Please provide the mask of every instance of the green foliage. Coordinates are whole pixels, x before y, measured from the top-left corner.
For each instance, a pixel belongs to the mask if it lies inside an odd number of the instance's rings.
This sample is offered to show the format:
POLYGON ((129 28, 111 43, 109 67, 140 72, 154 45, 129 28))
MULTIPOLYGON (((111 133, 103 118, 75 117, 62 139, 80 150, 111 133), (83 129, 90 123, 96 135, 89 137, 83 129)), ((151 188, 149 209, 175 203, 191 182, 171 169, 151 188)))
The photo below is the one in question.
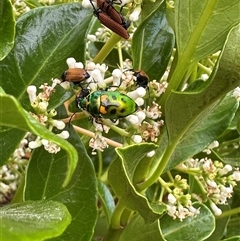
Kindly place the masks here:
POLYGON ((8 54, 11 50, 13 46, 14 42, 15 32, 15 21, 11 3, 10 0, 2 0, 0 3, 0 16, 1 20, 0 25, 0 37, 1 35, 0 42, 0 60, 4 59, 8 54))
MULTIPOLYGON (((239 100, 233 97, 233 90, 240 85, 240 40, 239 1, 216 0, 190 1, 175 0, 174 7, 170 6, 172 1, 143 1, 141 5, 126 5, 122 10, 127 19, 134 9, 142 6, 141 18, 132 24, 129 31, 136 27, 133 37, 127 42, 120 42, 120 37, 113 33, 106 41, 87 42, 88 34, 92 34, 100 26, 98 20, 93 17, 92 9, 83 8, 81 3, 56 4, 52 6, 43 6, 36 0, 24 1, 32 9, 21 15, 15 23, 13 8, 9 0, 3 0, 0 4, 1 25, 0 34, 0 165, 16 167, 12 164, 15 152, 27 132, 31 132, 36 140, 45 140, 61 148, 57 153, 49 153, 42 146, 31 152, 26 172, 22 171, 21 182, 12 202, 16 202, 0 208, 2 235, 0 240, 79 240, 130 241, 167 240, 171 241, 226 240, 239 240, 240 200, 239 182, 229 197, 228 205, 221 206, 217 203, 223 215, 216 218, 213 206, 214 202, 203 183, 205 177, 210 182, 218 178, 219 184, 228 187, 233 180, 226 175, 224 180, 214 172, 209 175, 200 166, 192 168, 184 168, 181 164, 190 159, 211 158, 216 166, 221 162, 240 168, 239 136, 240 116, 239 100), (97 150, 97 155, 92 155, 89 145, 89 137, 98 137, 99 131, 94 132, 94 127, 82 112, 71 118, 73 122, 69 123, 70 115, 65 105, 74 98, 75 85, 67 91, 58 84, 54 89, 44 113, 34 107, 38 100, 30 103, 27 91, 27 86, 34 85, 38 88, 46 82, 50 87, 52 78, 59 78, 67 68, 66 61, 70 56, 84 63, 92 59, 97 63, 103 62, 109 66, 110 70, 104 78, 111 79, 111 70, 123 65, 125 58, 131 59, 134 70, 144 70, 149 77, 149 84, 142 109, 152 105, 152 101, 161 106, 163 126, 158 126, 159 136, 139 144, 133 144, 132 138, 139 126, 133 126, 129 118, 118 125, 107 124, 107 120, 98 120, 101 126, 110 125, 109 133, 100 133, 108 138, 109 147, 102 152, 97 150), (174 194, 178 199, 178 210, 191 206, 188 197, 198 200, 192 206, 200 212, 193 216, 180 218, 176 215, 170 215, 169 194, 174 194), (48 120, 65 121, 66 125, 64 129, 70 136, 65 140, 59 136, 60 132, 54 125, 38 122, 46 114, 48 120), (167 80, 168 86, 161 95, 155 95, 153 79, 158 84, 167 80), (216 139, 220 145, 209 155, 203 152, 216 139), (209 78, 205 81, 201 80, 202 74, 208 74, 209 78), (189 188, 181 189, 187 181, 189 188)), ((142 122, 141 129, 147 123, 142 122)), ((155 119, 148 123, 155 124, 155 119)))
POLYGON ((31 241, 36 240, 43 240, 59 236, 67 227, 71 222, 71 216, 66 207, 62 204, 58 202, 50 201, 28 201, 26 202, 13 204, 2 208, 0 211, 1 221, 1 240, 31 241))

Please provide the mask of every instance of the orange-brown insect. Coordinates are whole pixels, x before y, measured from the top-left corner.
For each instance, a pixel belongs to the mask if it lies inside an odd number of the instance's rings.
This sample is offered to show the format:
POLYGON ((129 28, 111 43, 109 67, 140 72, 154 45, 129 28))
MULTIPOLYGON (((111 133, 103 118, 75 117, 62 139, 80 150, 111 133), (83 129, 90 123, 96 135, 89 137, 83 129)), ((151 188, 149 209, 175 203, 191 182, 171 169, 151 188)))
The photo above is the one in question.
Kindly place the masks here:
POLYGON ((88 72, 84 69, 80 68, 70 68, 64 72, 61 76, 61 78, 63 82, 66 81, 74 83, 76 85, 80 85, 81 82, 89 78, 90 76, 88 72))
MULTIPOLYGON (((114 0, 97 0, 97 7, 100 9, 116 22, 123 26, 126 30, 130 25, 130 22, 125 19, 121 13, 121 9, 119 13, 113 6, 113 3, 117 4, 114 0)), ((120 4, 121 2, 121 0, 120 1, 118 4, 120 4)))
POLYGON ((94 15, 98 18, 101 23, 120 36, 126 39, 130 38, 128 33, 127 30, 128 26, 129 28, 130 22, 127 22, 123 16, 112 6, 112 2, 111 2, 108 0, 97 0, 97 6, 100 8, 96 9, 95 10, 94 4, 93 6, 92 0, 90 0, 90 2, 94 10, 94 15))
POLYGON ((95 16, 97 16, 100 22, 114 32, 120 36, 125 39, 127 39, 129 38, 129 34, 126 29, 121 25, 115 21, 106 14, 104 13, 99 9, 94 11, 95 16))
POLYGON ((122 25, 123 20, 122 17, 118 11, 112 6, 112 2, 111 2, 108 0, 97 0, 97 7, 107 14, 110 17, 115 21, 118 23, 122 25))

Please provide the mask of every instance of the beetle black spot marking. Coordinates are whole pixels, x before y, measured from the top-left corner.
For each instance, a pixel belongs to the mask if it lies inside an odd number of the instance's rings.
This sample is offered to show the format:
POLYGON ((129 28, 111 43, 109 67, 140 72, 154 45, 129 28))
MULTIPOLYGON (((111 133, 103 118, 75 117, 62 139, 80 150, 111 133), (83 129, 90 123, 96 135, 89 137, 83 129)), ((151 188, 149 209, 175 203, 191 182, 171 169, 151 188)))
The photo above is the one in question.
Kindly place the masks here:
POLYGON ((112 109, 110 112, 110 114, 114 114, 112 115, 116 114, 116 109, 112 109))
POLYGON ((127 103, 127 98, 123 97, 122 96, 121 100, 123 103, 127 103))
POLYGON ((119 111, 122 113, 123 113, 127 110, 123 108, 119 111))

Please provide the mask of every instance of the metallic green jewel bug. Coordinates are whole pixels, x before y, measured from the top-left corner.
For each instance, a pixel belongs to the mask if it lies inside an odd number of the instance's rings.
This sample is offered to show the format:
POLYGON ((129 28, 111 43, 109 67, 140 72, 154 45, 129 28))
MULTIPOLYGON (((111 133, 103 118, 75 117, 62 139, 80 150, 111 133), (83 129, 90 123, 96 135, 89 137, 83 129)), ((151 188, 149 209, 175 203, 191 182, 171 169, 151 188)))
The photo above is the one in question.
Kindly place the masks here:
POLYGON ((102 118, 114 120, 125 117, 129 115, 134 113, 138 109, 138 105, 131 98, 126 95, 116 91, 108 91, 98 90, 91 93, 87 89, 83 89, 77 97, 76 102, 77 107, 86 111, 90 114, 95 118, 102 118))

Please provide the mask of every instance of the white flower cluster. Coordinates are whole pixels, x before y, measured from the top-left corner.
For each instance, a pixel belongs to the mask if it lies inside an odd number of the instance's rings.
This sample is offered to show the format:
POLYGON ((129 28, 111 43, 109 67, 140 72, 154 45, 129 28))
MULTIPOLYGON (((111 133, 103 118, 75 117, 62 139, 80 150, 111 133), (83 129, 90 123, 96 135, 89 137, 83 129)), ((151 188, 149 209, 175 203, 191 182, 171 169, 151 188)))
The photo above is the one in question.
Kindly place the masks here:
MULTIPOLYGON (((146 141, 156 142, 160 133, 160 128, 165 124, 161 119, 161 108, 158 104, 154 102, 145 109, 141 106, 144 106, 146 96, 150 94, 151 89, 149 87, 145 88, 137 85, 137 78, 134 74, 136 73, 131 69, 124 70, 118 69, 114 69, 111 76, 105 79, 105 75, 108 68, 105 64, 96 64, 92 62, 88 62, 85 67, 85 70, 91 76, 82 82, 80 87, 89 89, 90 94, 91 93, 97 90, 101 90, 118 91, 127 95, 139 106, 139 110, 129 115, 122 119, 122 127, 128 129, 132 127, 135 131, 130 139, 135 143, 139 143, 146 141)), ((96 136, 90 140, 89 144, 93 149, 95 154, 95 150, 103 151, 104 148, 108 147, 99 132, 108 132, 109 128, 108 126, 118 125, 119 121, 118 119, 113 122, 109 119, 104 119, 98 118, 98 120, 92 117, 92 122, 96 129, 96 136)), ((67 63, 69 68, 84 68, 83 64, 80 62, 76 62, 75 58, 68 58, 67 63)), ((167 85, 158 83, 154 80, 153 84, 155 93, 157 92, 157 96, 164 92, 167 85)), ((90 112, 85 114, 91 116, 90 112)), ((128 61, 125 65, 129 66, 128 61)), ((62 85, 66 85, 65 81, 62 85)), ((139 71, 140 75, 141 71, 139 71)))
POLYGON ((9 203, 12 199, 15 192, 16 191, 19 184, 22 180, 23 175, 24 175, 28 160, 30 156, 31 150, 28 146, 29 139, 31 138, 31 134, 27 133, 24 138, 20 143, 18 147, 14 152, 12 156, 9 159, 6 164, 0 167, 0 205, 3 205, 9 203))
POLYGON ((192 203, 190 194, 185 194, 185 193, 188 188, 187 180, 186 179, 182 179, 180 175, 176 175, 175 178, 174 183, 172 184, 174 187, 168 195, 167 198, 168 198, 167 207, 167 212, 169 216, 173 217, 173 220, 177 218, 181 221, 190 216, 195 217, 200 213, 199 208, 195 208, 192 203))
POLYGON ((194 178, 198 181, 199 185, 202 185, 202 190, 206 190, 206 195, 209 202, 215 215, 221 215, 221 210, 215 205, 220 204, 227 204, 228 199, 232 197, 233 187, 237 185, 236 181, 240 181, 240 172, 238 167, 234 169, 231 165, 227 164, 225 165, 218 161, 213 162, 210 158, 203 158, 199 160, 197 159, 190 158, 180 166, 184 169, 191 171, 192 168, 194 171, 194 178))
MULTIPOLYGON (((53 119, 53 117, 57 114, 56 110, 52 109, 49 112, 47 108, 49 104, 49 100, 53 92, 56 85, 60 83, 60 80, 54 78, 52 86, 48 86, 48 84, 44 84, 40 86, 41 91, 37 96, 37 90, 36 86, 28 86, 27 90, 31 104, 31 105, 35 111, 35 113, 31 113, 32 116, 43 125, 47 127, 51 131, 55 126, 58 130, 62 130, 62 132, 58 134, 57 135, 64 139, 68 139, 69 135, 68 131, 62 129, 66 128, 65 127, 65 123, 62 121, 53 119)), ((50 153, 56 153, 60 151, 60 147, 54 143, 51 142, 47 140, 37 137, 34 141, 30 141, 28 144, 29 148, 34 149, 43 145, 45 149, 46 150, 50 153)))
POLYGON ((30 9, 27 5, 24 0, 15 0, 12 5, 13 7, 13 11, 16 17, 18 17, 24 13, 30 11, 30 9))

